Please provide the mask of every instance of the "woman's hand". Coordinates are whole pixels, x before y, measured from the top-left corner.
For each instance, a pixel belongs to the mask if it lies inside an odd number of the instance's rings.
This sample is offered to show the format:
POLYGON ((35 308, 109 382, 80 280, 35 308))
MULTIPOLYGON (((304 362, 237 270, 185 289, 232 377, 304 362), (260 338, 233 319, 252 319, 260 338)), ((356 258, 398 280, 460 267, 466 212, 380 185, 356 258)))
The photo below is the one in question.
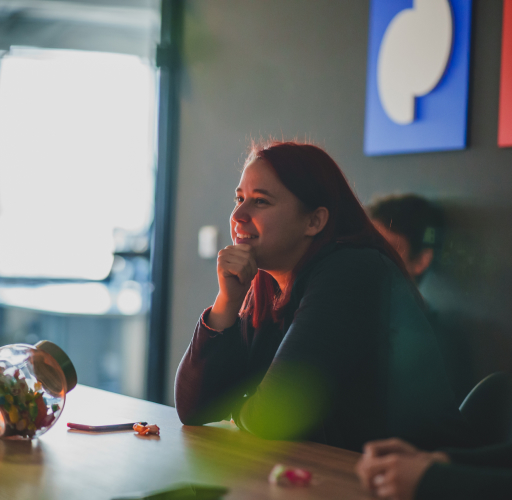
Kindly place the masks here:
POLYGON ((217 272, 219 287, 219 292, 207 320, 208 326, 219 331, 232 326, 235 322, 246 295, 257 272, 258 268, 254 259, 251 246, 246 244, 240 244, 227 246, 219 252, 217 262, 217 272))
POLYGON ((374 493, 379 497, 394 500, 413 500, 418 485, 420 480, 428 468, 435 462, 449 463, 449 457, 441 452, 422 452, 411 445, 398 439, 390 439, 365 444, 363 456, 356 465, 356 471, 360 479, 363 488, 374 493))
POLYGON ((252 280, 255 276, 258 270, 256 263, 252 255, 252 246, 245 244, 226 246, 219 252, 217 262, 217 271, 219 286, 219 294, 225 301, 235 303, 241 306, 250 287, 252 280))

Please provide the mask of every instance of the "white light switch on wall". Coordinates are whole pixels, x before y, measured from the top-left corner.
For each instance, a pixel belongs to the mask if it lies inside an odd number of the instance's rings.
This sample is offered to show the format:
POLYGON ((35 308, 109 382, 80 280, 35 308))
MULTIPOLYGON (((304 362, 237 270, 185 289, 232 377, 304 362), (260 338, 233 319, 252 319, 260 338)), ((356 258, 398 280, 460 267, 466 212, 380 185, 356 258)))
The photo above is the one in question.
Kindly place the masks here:
POLYGON ((200 257, 204 259, 216 258, 218 251, 218 227, 210 225, 211 226, 204 226, 199 229, 198 238, 198 252, 200 257))

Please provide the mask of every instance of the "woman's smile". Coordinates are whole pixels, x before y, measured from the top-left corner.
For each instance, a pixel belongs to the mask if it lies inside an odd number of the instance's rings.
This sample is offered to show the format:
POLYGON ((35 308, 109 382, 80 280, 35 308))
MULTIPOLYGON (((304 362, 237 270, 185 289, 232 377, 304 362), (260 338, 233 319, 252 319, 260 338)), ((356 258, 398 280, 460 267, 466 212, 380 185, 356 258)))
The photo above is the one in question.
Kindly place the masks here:
POLYGON ((237 244, 251 244, 252 240, 258 239, 258 235, 249 233, 239 230, 235 227, 235 239, 234 243, 237 244))

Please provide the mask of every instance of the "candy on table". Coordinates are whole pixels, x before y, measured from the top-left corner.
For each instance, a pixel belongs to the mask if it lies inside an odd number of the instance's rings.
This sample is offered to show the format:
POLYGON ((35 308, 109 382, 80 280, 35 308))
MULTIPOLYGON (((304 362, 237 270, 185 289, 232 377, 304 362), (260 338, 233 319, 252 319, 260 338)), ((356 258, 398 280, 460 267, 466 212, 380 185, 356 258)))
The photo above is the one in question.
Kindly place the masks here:
POLYGON ((146 426, 139 423, 138 424, 134 424, 133 428, 139 435, 143 435, 144 436, 150 434, 158 435, 160 434, 160 430, 158 426, 156 425, 146 425, 146 426))
POLYGON ((6 374, 4 369, 0 369, 0 410, 6 425, 6 435, 17 435, 23 437, 33 437, 36 431, 44 427, 48 427, 55 419, 55 414, 61 409, 58 404, 51 405, 51 413, 48 413, 48 408, 42 392, 42 386, 40 382, 36 382, 33 389, 29 387, 25 379, 17 368, 13 375, 6 374))
POLYGON ((307 486, 311 483, 312 473, 304 469, 288 467, 281 464, 276 464, 270 473, 268 479, 270 483, 282 486, 296 485, 301 486, 307 486))

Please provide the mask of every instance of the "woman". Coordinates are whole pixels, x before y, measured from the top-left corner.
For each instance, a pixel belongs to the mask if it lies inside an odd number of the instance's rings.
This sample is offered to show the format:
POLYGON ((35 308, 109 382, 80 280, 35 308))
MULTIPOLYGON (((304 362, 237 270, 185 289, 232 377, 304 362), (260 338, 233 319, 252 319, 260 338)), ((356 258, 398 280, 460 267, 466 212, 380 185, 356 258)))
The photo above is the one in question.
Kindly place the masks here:
POLYGON ((231 416, 240 428, 267 439, 308 439, 358 451, 366 440, 398 435, 426 448, 464 443, 468 439, 455 402, 448 386, 434 337, 422 311, 420 301, 399 257, 372 225, 335 162, 319 147, 291 142, 274 142, 264 145, 254 145, 243 170, 231 219, 232 244, 219 252, 217 268, 219 291, 213 306, 204 312, 178 370, 175 391, 177 411, 183 424, 198 425, 231 416))
POLYGON ((470 450, 450 450, 434 452, 424 452, 398 439, 386 440, 367 443, 364 448, 364 454, 356 466, 356 471, 360 478, 362 487, 381 498, 396 500, 509 500, 512 496, 512 445, 508 443, 470 450))

